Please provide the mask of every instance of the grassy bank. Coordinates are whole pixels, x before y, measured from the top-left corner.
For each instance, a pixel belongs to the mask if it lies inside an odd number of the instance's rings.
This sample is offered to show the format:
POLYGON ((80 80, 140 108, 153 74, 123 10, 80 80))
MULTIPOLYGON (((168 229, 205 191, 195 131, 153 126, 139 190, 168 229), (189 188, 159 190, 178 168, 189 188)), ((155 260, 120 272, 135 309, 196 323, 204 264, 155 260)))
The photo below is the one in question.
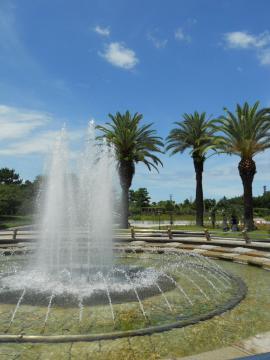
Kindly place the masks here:
POLYGON ((33 216, 28 215, 26 216, 18 216, 4 215, 0 215, 0 230, 7 229, 13 227, 28 225, 32 224, 33 222, 33 216))
MULTIPOLYGON (((133 215, 131 220, 140 221, 160 221, 170 221, 171 218, 169 214, 161 214, 160 215, 146 214, 138 215, 133 215)), ((172 219, 173 217, 173 221, 190 221, 195 222, 196 218, 197 217, 193 214, 183 214, 181 215, 177 214, 173 214, 172 219)), ((210 216, 211 218, 210 214, 205 214, 204 219, 205 222, 209 222, 211 221, 210 216)), ((223 218, 222 218, 221 214, 217 214, 216 217, 216 221, 222 221, 223 218)), ((264 220, 270 221, 270 216, 263 216, 264 220)), ((258 217, 262 217, 261 216, 257 216, 255 213, 254 218, 258 217)), ((228 217, 227 221, 230 221, 230 217, 228 217)))
MULTIPOLYGON (((221 229, 217 228, 214 229, 210 227, 208 227, 209 232, 214 236, 219 236, 231 238, 236 238, 243 239, 243 236, 242 231, 235 232, 229 231, 225 232, 221 229)), ((266 239, 270 240, 270 226, 266 227, 262 227, 254 231, 250 232, 248 232, 248 234, 251 239, 266 240, 266 239)), ((172 230, 194 231, 199 231, 204 232, 205 227, 201 227, 194 225, 173 225, 172 230)), ((169 227, 161 224, 160 229, 166 230, 169 227)), ((159 229, 159 226, 154 226, 146 229, 152 230, 150 229, 159 229)))
MULTIPOLYGON (((132 218, 133 220, 140 221, 158 221, 160 217, 161 222, 162 221, 170 221, 170 215, 168 214, 160 214, 160 216, 158 215, 149 214, 145 214, 141 215, 133 215, 132 218)), ((175 213, 173 216, 173 220, 193 221, 195 221, 195 217, 193 214, 185 215, 175 215, 175 213)))

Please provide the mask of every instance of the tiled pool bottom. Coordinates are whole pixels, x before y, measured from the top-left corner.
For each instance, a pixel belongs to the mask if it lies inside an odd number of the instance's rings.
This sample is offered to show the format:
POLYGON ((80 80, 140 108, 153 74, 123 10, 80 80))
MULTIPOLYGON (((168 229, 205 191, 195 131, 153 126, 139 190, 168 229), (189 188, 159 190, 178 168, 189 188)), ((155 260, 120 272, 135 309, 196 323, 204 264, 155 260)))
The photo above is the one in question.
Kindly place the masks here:
POLYGON ((187 327, 149 336, 135 337, 115 340, 86 343, 48 344, 0 344, 0 359, 59 359, 63 360, 70 359, 95 359, 99 360, 110 359, 160 359, 164 358, 170 359, 190 355, 228 346, 240 340, 262 332, 270 330, 270 272, 251 266, 219 261, 217 262, 235 274, 241 276, 245 281, 248 287, 248 293, 246 299, 242 303, 232 310, 210 320, 187 327))

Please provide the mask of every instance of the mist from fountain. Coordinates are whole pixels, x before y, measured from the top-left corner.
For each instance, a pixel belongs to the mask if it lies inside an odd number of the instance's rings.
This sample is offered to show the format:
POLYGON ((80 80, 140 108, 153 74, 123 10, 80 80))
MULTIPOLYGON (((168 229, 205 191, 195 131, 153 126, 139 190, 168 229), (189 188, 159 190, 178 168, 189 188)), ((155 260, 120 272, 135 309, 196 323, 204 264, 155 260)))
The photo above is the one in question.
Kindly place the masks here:
POLYGON ((77 169, 75 173, 70 169, 70 155, 68 147, 67 132, 63 128, 56 142, 49 165, 43 191, 41 210, 40 239, 36 256, 33 260, 33 267, 39 269, 44 273, 61 274, 65 277, 72 277, 81 272, 88 274, 94 267, 96 271, 111 267, 113 262, 112 251, 112 233, 114 202, 114 187, 116 179, 116 164, 113 151, 106 143, 97 144, 95 140, 95 124, 91 120, 88 129, 85 149, 77 161, 77 169))

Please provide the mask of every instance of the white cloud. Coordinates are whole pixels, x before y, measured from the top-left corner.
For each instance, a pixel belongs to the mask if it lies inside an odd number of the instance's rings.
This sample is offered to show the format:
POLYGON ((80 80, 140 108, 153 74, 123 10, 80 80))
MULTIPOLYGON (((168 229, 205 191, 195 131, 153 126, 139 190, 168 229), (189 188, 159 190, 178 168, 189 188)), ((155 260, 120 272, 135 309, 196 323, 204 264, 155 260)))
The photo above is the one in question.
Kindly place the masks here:
MULTIPOLYGON (((60 132, 56 130, 49 131, 45 131, 31 136, 30 138, 24 139, 20 141, 14 142, 10 144, 4 148, 0 148, 0 155, 9 156, 18 156, 34 154, 45 154, 50 152, 60 132)), ((83 132, 79 130, 75 131, 68 131, 68 138, 73 142, 75 142, 82 139, 83 132)), ((74 152, 73 150, 72 155, 73 156, 74 152)))
POLYGON ((25 155, 41 153, 42 154, 47 153, 52 146, 59 132, 55 131, 48 131, 43 133, 29 139, 11 144, 7 147, 0 149, 0 155, 16 156, 21 155, 25 155))
POLYGON ((225 41, 228 47, 235 48, 247 48, 255 45, 256 41, 256 37, 245 32, 228 32, 230 33, 226 33, 224 36, 225 41))
POLYGON ((174 35, 176 40, 180 41, 184 41, 189 42, 191 41, 191 37, 188 35, 186 35, 182 29, 183 28, 177 28, 175 31, 174 35))
POLYGON ((259 52, 258 56, 259 60, 262 65, 270 65, 270 48, 266 48, 268 49, 265 49, 259 52))
POLYGON ((148 33, 147 35, 147 39, 150 40, 157 49, 165 48, 168 42, 168 40, 166 39, 160 39, 155 35, 152 33, 148 33))
POLYGON ((235 32, 229 32, 224 34, 224 39, 225 43, 228 48, 241 49, 247 49, 255 51, 261 65, 270 65, 270 35, 269 31, 265 31, 258 35, 251 34, 245 31, 237 31, 235 32))
POLYGON ((46 113, 28 110, 21 109, 4 105, 0 105, 0 140, 4 140, 20 138, 26 136, 34 130, 38 128, 47 124, 51 120, 51 116, 46 113))
POLYGON ((109 44, 105 47, 105 52, 101 54, 100 55, 113 65, 121 68, 129 70, 133 68, 138 64, 139 60, 136 56, 135 52, 131 49, 125 47, 125 45, 118 42, 113 42, 109 44))
POLYGON ((270 35, 268 31, 266 31, 258 35, 257 36, 244 31, 238 31, 234 32, 229 32, 223 35, 227 46, 231 48, 240 48, 244 49, 251 48, 262 48, 270 44, 270 35))
MULTIPOLYGON (((11 156, 16 156, 34 154, 43 154, 48 152, 51 148, 59 134, 59 130, 49 130, 44 127, 52 124, 55 120, 52 116, 45 112, 35 111, 27 109, 22 109, 5 105, 0 105, 0 141, 1 139, 0 155, 11 156)), ((82 139, 84 132, 79 129, 78 130, 68 131, 68 137, 71 142, 75 143, 82 139)))
POLYGON ((94 30, 95 32, 102 36, 109 36, 110 34, 110 28, 108 27, 102 27, 98 25, 94 28, 94 30))

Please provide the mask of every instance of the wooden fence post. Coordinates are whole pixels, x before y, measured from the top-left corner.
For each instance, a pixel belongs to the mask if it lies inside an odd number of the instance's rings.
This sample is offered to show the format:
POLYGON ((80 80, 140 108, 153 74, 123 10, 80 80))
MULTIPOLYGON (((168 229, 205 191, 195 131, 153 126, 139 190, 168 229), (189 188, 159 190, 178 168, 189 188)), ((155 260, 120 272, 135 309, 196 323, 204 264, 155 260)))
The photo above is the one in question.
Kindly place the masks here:
POLYGON ((16 240, 18 229, 14 229, 13 231, 13 235, 12 240, 15 241, 16 241, 16 240))
POLYGON ((251 242, 251 241, 250 237, 249 237, 246 229, 245 228, 242 232, 244 239, 246 243, 246 244, 250 244, 251 242))
POLYGON ((131 238, 134 239, 135 239, 135 230, 133 226, 131 228, 131 238))
POLYGON ((173 238, 173 236, 172 231, 170 226, 169 225, 167 229, 168 233, 168 236, 171 241, 173 238))
POLYGON ((207 228, 204 229, 205 236, 207 241, 211 241, 211 236, 207 228))

